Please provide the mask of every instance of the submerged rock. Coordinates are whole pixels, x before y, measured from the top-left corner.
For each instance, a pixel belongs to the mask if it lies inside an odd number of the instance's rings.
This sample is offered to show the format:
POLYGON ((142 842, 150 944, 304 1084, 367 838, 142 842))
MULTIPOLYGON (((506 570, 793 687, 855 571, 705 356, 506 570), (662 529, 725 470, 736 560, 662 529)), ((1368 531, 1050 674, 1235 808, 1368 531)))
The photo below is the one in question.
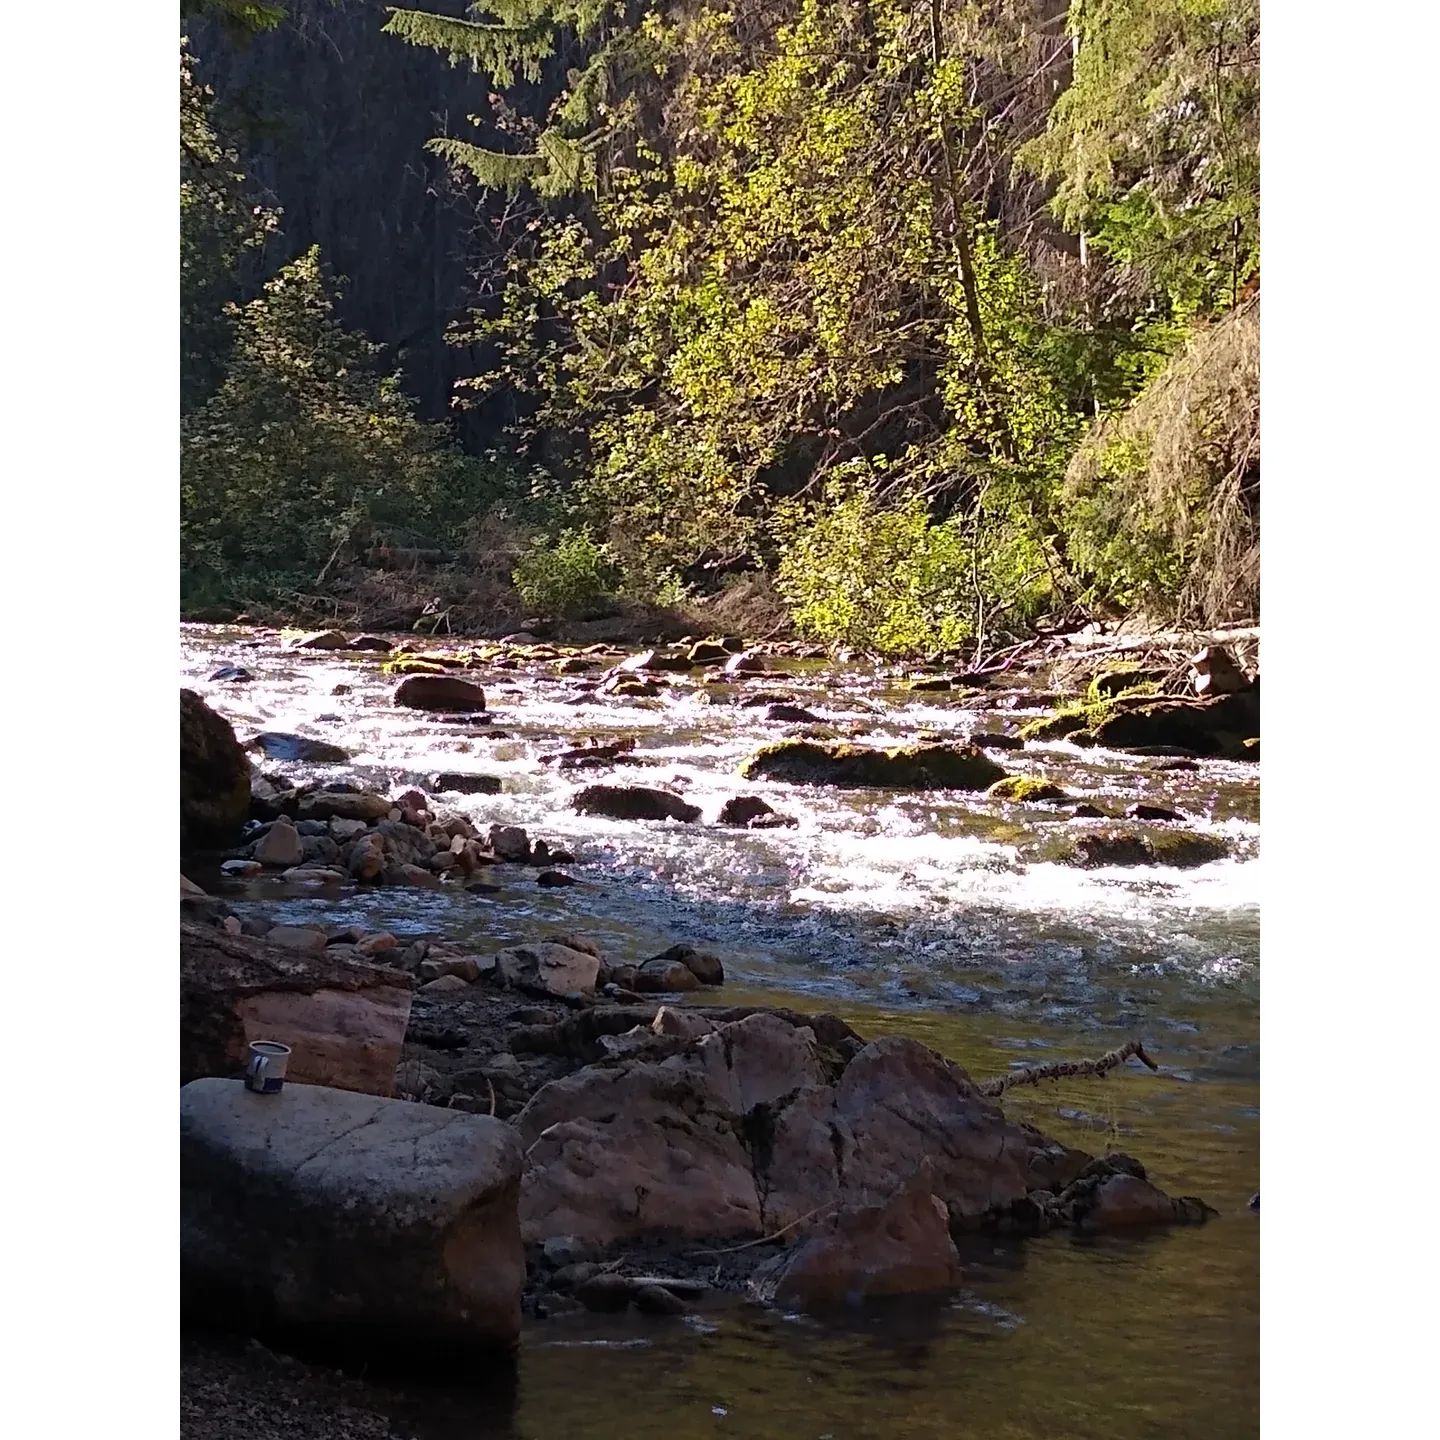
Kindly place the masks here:
POLYGON ((700 818, 701 810, 674 793, 650 788, 633 786, 593 785, 581 790, 572 799, 572 808, 583 814, 600 815, 611 819, 657 821, 672 819, 685 823, 692 823, 700 818))
POLYGON ((207 846, 222 846, 237 842, 250 810, 251 786, 249 763, 228 721, 211 709, 197 693, 183 688, 180 693, 180 822, 182 850, 207 846))
POLYGON ((1164 865, 1186 868, 1197 867, 1225 857, 1230 849, 1221 838, 1185 832, 1143 833, 1131 831, 1098 831, 1073 837, 1061 857, 1066 862, 1088 868, 1112 866, 1164 865))
POLYGON ((894 789, 944 789, 981 790, 1007 777, 1005 771, 973 745, 933 743, 882 749, 845 742, 820 742, 809 740, 788 740, 765 746, 741 764, 740 772, 745 779, 770 779, 794 783, 894 789))
POLYGON ((476 1350, 511 1347, 518 1338, 525 1267, 516 1214, 521 1151, 512 1128, 492 1118, 316 1086, 287 1084, 277 1095, 254 1096, 238 1080, 199 1079, 181 1089, 181 1258, 186 1316, 216 1318, 226 1323, 307 1331, 386 1354, 453 1346, 476 1350))

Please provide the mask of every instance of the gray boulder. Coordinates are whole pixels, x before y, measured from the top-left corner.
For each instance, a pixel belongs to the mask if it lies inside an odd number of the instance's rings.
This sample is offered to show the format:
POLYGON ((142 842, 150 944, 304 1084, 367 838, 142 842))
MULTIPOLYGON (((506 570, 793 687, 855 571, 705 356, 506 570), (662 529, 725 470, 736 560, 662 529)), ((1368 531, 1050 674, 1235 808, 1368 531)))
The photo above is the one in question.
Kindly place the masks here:
POLYGON ((525 1268, 516 1210, 522 1151, 511 1127, 490 1117, 313 1086, 288 1084, 278 1095, 254 1096, 238 1080, 200 1079, 181 1090, 181 1238, 182 1292, 187 1318, 204 1316, 263 1329, 275 1327, 369 1351, 509 1348, 518 1339, 525 1268))

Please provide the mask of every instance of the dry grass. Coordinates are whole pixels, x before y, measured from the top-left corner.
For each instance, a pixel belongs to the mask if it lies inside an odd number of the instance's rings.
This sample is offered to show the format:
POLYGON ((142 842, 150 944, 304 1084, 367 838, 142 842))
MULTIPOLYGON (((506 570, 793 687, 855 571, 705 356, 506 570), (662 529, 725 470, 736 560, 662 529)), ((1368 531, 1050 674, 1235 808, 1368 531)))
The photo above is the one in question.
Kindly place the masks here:
POLYGON ((1108 514, 1119 527, 1159 536, 1171 551, 1185 557, 1184 573, 1167 606, 1169 621, 1213 627, 1259 618, 1260 311, 1258 295, 1217 322, 1197 332, 1125 413, 1101 422, 1075 454, 1066 477, 1071 495, 1096 494, 1103 486, 1108 514), (1115 464, 1116 454, 1132 457, 1130 464, 1115 464))

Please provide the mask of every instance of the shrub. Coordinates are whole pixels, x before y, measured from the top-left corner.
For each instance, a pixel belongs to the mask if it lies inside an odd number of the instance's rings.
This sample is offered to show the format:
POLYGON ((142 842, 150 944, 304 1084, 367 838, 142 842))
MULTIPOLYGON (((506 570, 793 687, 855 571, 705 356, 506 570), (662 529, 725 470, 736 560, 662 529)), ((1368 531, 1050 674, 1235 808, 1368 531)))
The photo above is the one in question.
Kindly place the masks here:
POLYGON ((511 578, 527 607, 556 618, 581 618, 605 612, 610 603, 616 573, 608 549, 583 532, 567 530, 555 542, 539 539, 516 561, 511 578))

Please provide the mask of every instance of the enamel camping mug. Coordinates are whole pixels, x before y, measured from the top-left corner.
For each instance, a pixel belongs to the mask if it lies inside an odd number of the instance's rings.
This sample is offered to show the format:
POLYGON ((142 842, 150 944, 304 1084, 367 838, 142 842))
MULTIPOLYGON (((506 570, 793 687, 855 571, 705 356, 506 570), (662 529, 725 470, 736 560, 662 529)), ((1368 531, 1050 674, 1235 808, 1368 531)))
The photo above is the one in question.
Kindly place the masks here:
POLYGON ((283 1086, 288 1060, 291 1053, 290 1047, 278 1042, 261 1040, 249 1043, 244 1074, 245 1087, 255 1093, 268 1094, 279 1092, 283 1086))

